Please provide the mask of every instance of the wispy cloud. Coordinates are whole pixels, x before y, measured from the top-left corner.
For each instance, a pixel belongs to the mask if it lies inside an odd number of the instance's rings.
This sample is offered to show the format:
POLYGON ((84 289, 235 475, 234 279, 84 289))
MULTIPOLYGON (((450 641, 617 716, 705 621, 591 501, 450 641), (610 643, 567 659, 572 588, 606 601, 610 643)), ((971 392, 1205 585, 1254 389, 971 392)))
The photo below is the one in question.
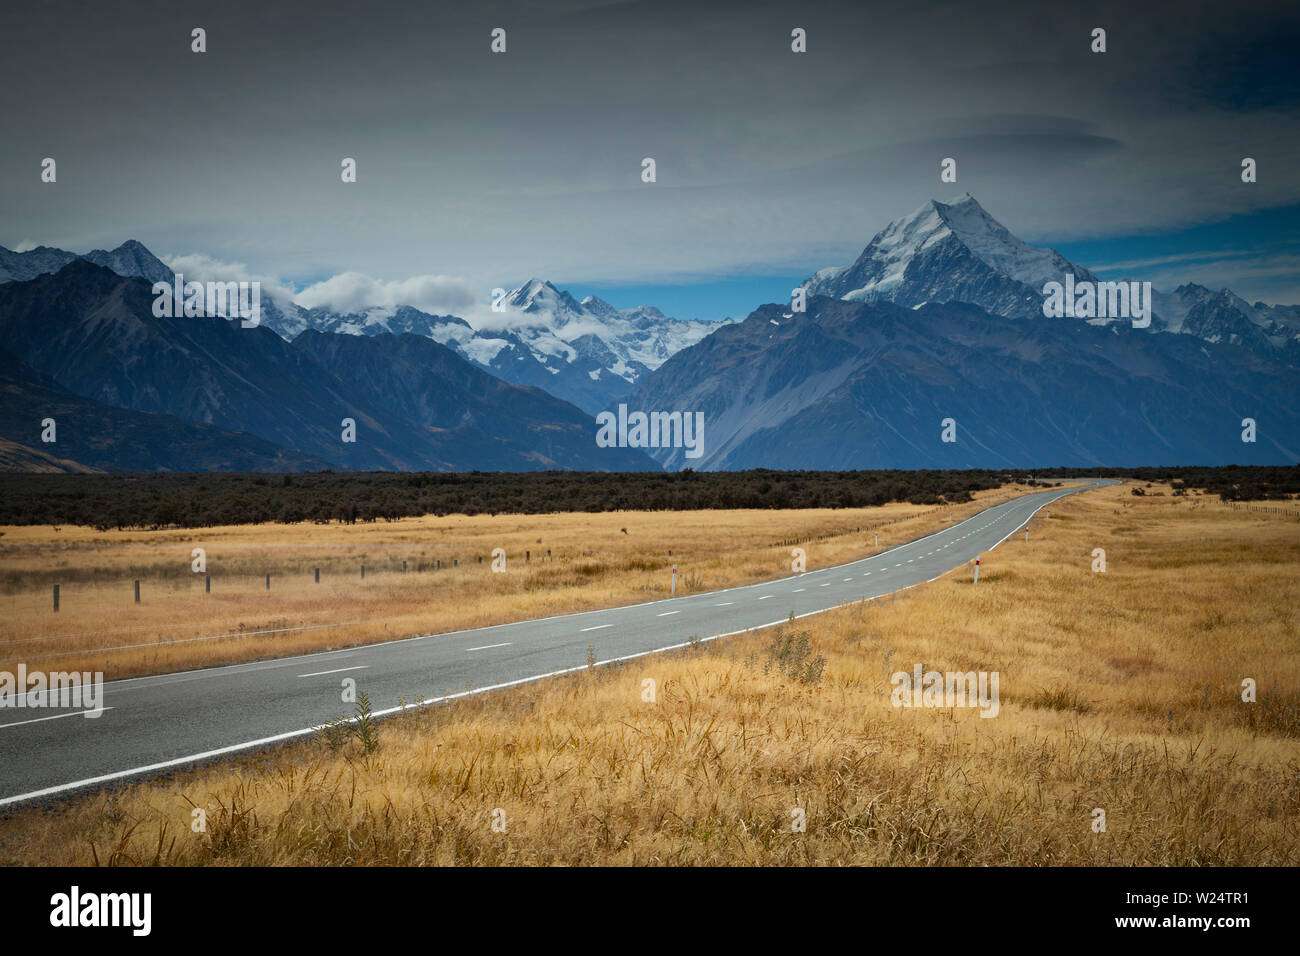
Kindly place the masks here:
POLYGON ((1269 304, 1300 304, 1300 253, 1287 252, 1267 255, 1243 255, 1237 258, 1211 259, 1195 263, 1182 262, 1144 272, 1141 278, 1148 279, 1158 289, 1166 290, 1185 283, 1194 283, 1214 289, 1228 288, 1249 301, 1263 301, 1269 304))
POLYGON ((1255 255, 1252 250, 1208 250, 1199 252, 1195 251, 1170 255, 1097 264, 1087 264, 1094 273, 1105 275, 1112 273, 1130 272, 1136 270, 1145 270, 1169 266, 1180 267, 1199 261, 1228 261, 1235 258, 1255 255))
POLYGON ((422 275, 396 281, 384 281, 356 272, 345 272, 308 286, 296 295, 296 302, 307 308, 323 307, 338 312, 355 312, 370 307, 391 308, 404 304, 434 314, 465 312, 476 303, 475 293, 464 279, 439 275, 422 275))
POLYGON ((256 281, 261 284, 261 295, 268 295, 282 302, 293 302, 294 294, 293 286, 278 277, 259 272, 243 263, 226 261, 201 253, 189 253, 178 255, 159 255, 160 259, 175 272, 183 274, 185 281, 198 281, 203 282, 256 281))

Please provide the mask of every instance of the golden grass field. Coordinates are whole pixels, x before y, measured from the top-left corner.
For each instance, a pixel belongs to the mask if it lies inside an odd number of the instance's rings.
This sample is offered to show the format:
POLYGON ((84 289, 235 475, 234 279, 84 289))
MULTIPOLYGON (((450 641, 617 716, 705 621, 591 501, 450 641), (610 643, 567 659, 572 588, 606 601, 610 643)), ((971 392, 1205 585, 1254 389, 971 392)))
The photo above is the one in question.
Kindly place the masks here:
POLYGON ((679 564, 678 593, 735 586, 789 574, 792 538, 825 537, 806 546, 811 569, 865 556, 938 529, 986 506, 1032 489, 1009 485, 949 509, 895 503, 881 508, 429 517, 353 525, 255 525, 196 530, 104 532, 82 527, 6 527, 0 540, 0 670, 12 670, 20 662, 45 670, 100 671, 112 679, 328 649, 632 603, 668 596, 673 563, 679 564), (193 548, 204 549, 213 592, 204 593, 204 575, 191 571, 193 548), (490 572, 491 552, 498 547, 506 550, 506 573, 490 572), (52 612, 53 584, 60 584, 60 612, 52 612), (134 604, 133 580, 141 580, 141 604, 134 604))
MULTIPOLYGON (((770 632, 738 637, 415 712, 378 724, 378 750, 310 741, 0 819, 0 862, 8 864, 608 864, 1275 865, 1300 863, 1300 574, 1300 523, 1228 508, 1202 497, 1134 496, 1122 485, 1069 497, 1032 521, 1030 541, 1016 536, 985 556, 978 586, 964 567, 929 585, 799 621, 825 671, 807 684, 783 671, 770 632), (989 720, 968 709, 895 709, 888 675, 916 664, 939 670, 999 671, 1001 713, 989 720), (1093 548, 1106 549, 1107 573, 1091 571, 1093 548), (1257 681, 1258 701, 1241 702, 1241 681, 1257 681), (193 808, 206 811, 206 830, 192 831, 193 808), (1106 810, 1106 832, 1093 832, 1096 808, 1106 810), (646 679, 657 682, 654 702, 644 700, 646 679), (807 829, 796 831, 794 810, 803 810, 807 829)), ((707 520, 705 516, 626 515, 641 535, 655 522, 707 520)))

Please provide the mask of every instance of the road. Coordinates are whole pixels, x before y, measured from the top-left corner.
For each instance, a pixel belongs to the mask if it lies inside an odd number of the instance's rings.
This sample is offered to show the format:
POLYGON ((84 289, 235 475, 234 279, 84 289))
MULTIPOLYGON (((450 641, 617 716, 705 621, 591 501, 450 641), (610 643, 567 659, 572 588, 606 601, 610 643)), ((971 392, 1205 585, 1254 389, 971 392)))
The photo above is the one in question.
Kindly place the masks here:
POLYGON ((1068 494, 1116 482, 1097 479, 1082 487, 1037 492, 990 508, 934 534, 851 563, 751 585, 639 604, 292 657, 110 682, 103 685, 103 714, 93 719, 71 709, 0 709, 0 807, 95 788, 123 779, 162 772, 311 734, 314 728, 353 709, 341 700, 342 680, 350 678, 368 694, 377 715, 395 712, 401 696, 410 704, 430 704, 583 669, 591 645, 601 665, 685 646, 692 636, 709 640, 817 613, 930 581, 990 550, 1021 529, 1039 509, 1068 494))

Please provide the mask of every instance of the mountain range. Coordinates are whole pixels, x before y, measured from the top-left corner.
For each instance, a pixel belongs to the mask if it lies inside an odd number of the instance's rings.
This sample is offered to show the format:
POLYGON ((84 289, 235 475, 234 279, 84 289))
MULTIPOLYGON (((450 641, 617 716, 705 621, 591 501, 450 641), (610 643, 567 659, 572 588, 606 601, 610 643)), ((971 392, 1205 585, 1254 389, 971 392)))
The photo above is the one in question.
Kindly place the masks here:
POLYGON ((151 282, 172 280, 170 269, 135 240, 82 256, 43 246, 23 253, 0 251, 0 467, 207 470, 373 469, 926 468, 1295 462, 1300 451, 1300 306, 1271 306, 1190 283, 1153 296, 1152 322, 1141 330, 1122 318, 1044 318, 1044 284, 1098 282, 1096 275, 1055 252, 1021 242, 968 195, 948 203, 933 201, 882 228, 851 265, 820 270, 803 284, 807 308, 764 304, 740 322, 683 322, 649 307, 620 310, 592 295, 580 301, 551 283, 535 278, 506 294, 487 323, 400 306, 341 313, 263 297, 263 325, 251 330, 219 317, 162 320, 151 315, 151 282), (598 447, 593 416, 621 405, 645 411, 704 413, 703 456, 687 459, 684 448, 598 447), (57 404, 66 418, 97 422, 98 447, 83 430, 78 447, 35 444, 39 409, 57 404), (340 422, 355 421, 357 441, 342 441, 340 422), (1240 440, 1247 418, 1256 421, 1257 441, 1240 440), (956 441, 941 440, 941 424, 949 418, 956 441))
POLYGON ((264 324, 291 340, 306 329, 351 334, 410 333, 434 339, 473 364, 512 383, 542 388, 592 414, 609 408, 639 380, 679 350, 699 340, 717 327, 717 322, 672 319, 651 306, 620 310, 592 295, 579 302, 549 282, 534 278, 502 297, 499 325, 477 329, 460 316, 430 314, 408 306, 374 308, 347 314, 275 301, 264 312, 264 324))
MULTIPOLYGON (((700 339, 719 326, 717 322, 673 319, 650 305, 620 310, 592 295, 578 301, 549 282, 534 278, 505 294, 492 327, 476 328, 459 316, 431 314, 407 305, 378 306, 355 312, 337 312, 324 307, 310 308, 266 294, 262 295, 262 323, 290 341, 306 329, 360 335, 412 333, 434 339, 476 366, 517 385, 540 387, 591 414, 608 409, 638 381, 673 354, 700 339)), ((112 251, 96 250, 83 256, 44 245, 20 254, 0 247, 0 283, 27 280, 57 271, 75 259, 84 259, 125 276, 172 283, 175 273, 137 240, 128 240, 112 251)))
POLYGON ((1031 247, 1011 234, 968 194, 950 204, 932 201, 881 230, 849 266, 823 269, 803 283, 807 309, 769 305, 674 356, 627 396, 629 408, 702 411, 707 425, 702 460, 687 461, 681 448, 651 449, 653 457, 667 468, 944 468, 1061 465, 1296 462, 1300 454, 1300 308, 1249 305, 1229 291, 1186 285, 1167 295, 1154 294, 1152 324, 1143 330, 1115 318, 1044 318, 1044 289, 1047 282, 1098 282, 1098 277, 1050 249, 1031 247), (1245 418, 1256 420, 1256 442, 1241 441, 1245 418), (941 441, 941 422, 954 421, 956 442, 941 441))
MULTIPOLYGON (((151 413, 263 440, 263 462, 250 469, 325 467, 375 470, 535 470, 539 469, 646 470, 656 467, 643 453, 626 448, 613 455, 594 446, 586 413, 539 389, 511 385, 473 366, 434 340, 408 334, 365 337, 310 332, 289 343, 267 327, 240 328, 240 320, 217 317, 155 318, 151 283, 77 258, 52 274, 0 285, 0 341, 23 364, 12 366, 2 437, 27 445, 38 432, 37 419, 10 411, 33 403, 50 385, 106 408, 151 413), (345 441, 345 418, 354 422, 355 441, 345 441), (333 340, 332 348, 321 345, 321 335, 333 340)), ((170 430, 157 429, 154 468, 195 471, 211 466, 211 458, 190 458, 170 430)), ((106 431, 123 431, 133 419, 124 415, 106 431)))
POLYGON ((69 263, 79 259, 105 267, 120 275, 146 278, 150 283, 162 281, 173 282, 174 272, 156 257, 140 242, 131 238, 112 251, 98 250, 82 255, 47 246, 40 246, 24 252, 16 252, 0 247, 0 283, 29 280, 39 276, 56 272, 69 263))
MULTIPOLYGON (((969 302, 1000 316, 1034 319, 1043 318, 1044 284, 1064 281, 1068 274, 1076 281, 1098 282, 1098 277, 1052 250, 1027 245, 989 215, 970 193, 950 203, 931 201, 911 214, 893 222, 875 236, 852 265, 821 270, 802 284, 808 294, 862 302, 891 302, 908 308, 928 303, 969 302)), ((1153 292, 1153 318, 1148 331, 1187 334, 1209 341, 1241 345, 1295 364, 1300 363, 1300 306, 1269 306, 1259 301, 1251 305, 1225 288, 1217 292, 1189 282, 1168 293, 1153 292)), ((1125 319, 1093 318, 1091 324, 1106 325, 1125 319)))
POLYGON ((627 397, 628 408, 704 412, 704 456, 689 462, 679 447, 651 451, 665 468, 744 469, 1000 468, 1058 464, 1063 466, 1291 462, 1300 459, 1300 370, 1235 344, 1213 344, 1185 335, 1152 335, 1124 326, 1097 327, 1080 320, 1025 319, 995 315, 969 303, 934 303, 906 308, 887 302, 858 302, 812 296, 801 314, 771 304, 674 356, 627 397), (1257 443, 1241 442, 1243 418, 1257 420, 1257 443), (943 424, 951 419, 955 441, 943 442, 943 424))

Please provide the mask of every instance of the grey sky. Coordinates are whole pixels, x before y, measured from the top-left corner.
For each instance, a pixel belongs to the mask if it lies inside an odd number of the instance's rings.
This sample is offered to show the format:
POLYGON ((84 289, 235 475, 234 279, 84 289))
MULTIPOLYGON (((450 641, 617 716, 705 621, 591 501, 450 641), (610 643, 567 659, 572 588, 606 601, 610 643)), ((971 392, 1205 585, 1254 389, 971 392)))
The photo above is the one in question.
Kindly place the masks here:
MULTIPOLYGON (((347 271, 389 282, 420 276, 452 276, 421 305, 448 304, 533 275, 588 282, 686 281, 753 271, 797 272, 850 261, 879 227, 927 200, 970 192, 1023 239, 1052 241, 1171 230, 1300 202, 1300 83, 1293 63, 1300 36, 1296 5, 1130 4, 641 2, 291 3, 169 3, 9 5, 0 34, 0 81, 6 91, 0 157, 0 245, 42 243, 83 251, 135 237, 163 256, 201 255, 302 284, 347 271), (1259 160, 1259 183, 1246 187, 1238 178, 1243 155, 1259 160), (939 183, 939 161, 957 158, 958 184, 939 183), (1108 53, 1088 52, 1094 26, 1108 29, 1108 53), (39 183, 40 161, 58 160, 58 184, 39 183), (490 30, 507 29, 508 53, 489 53, 490 30), (190 29, 207 29, 208 53, 190 53, 190 29), (794 26, 808 30, 808 54, 789 51, 794 26), (340 160, 358 161, 358 183, 340 183, 340 160), (658 183, 640 182, 641 159, 657 161, 658 183)), ((1295 256, 1274 249, 1270 276, 1297 272, 1295 256)))

